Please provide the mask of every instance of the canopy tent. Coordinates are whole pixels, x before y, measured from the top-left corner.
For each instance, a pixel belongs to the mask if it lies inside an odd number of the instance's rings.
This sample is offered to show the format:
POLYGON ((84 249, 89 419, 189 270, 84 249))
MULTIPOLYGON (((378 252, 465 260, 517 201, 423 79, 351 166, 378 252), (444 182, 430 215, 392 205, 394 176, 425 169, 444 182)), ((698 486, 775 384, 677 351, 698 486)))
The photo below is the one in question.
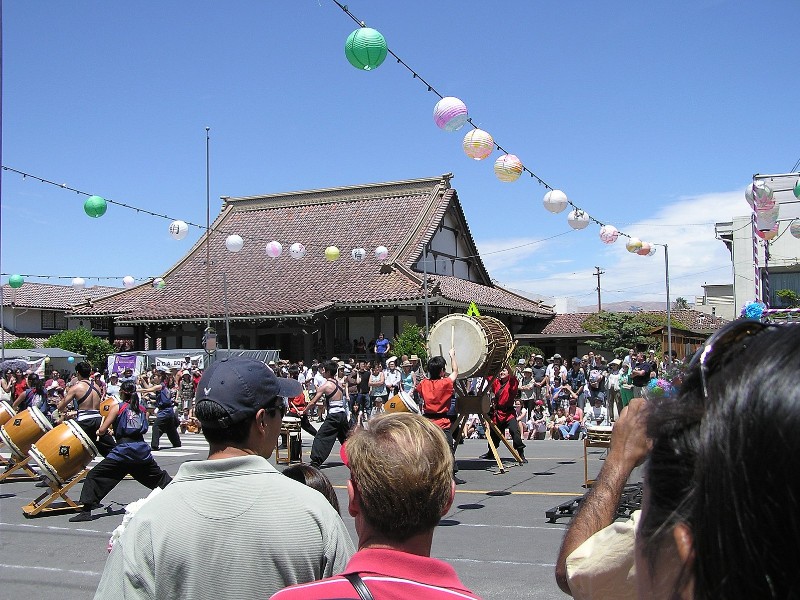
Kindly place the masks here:
POLYGON ((75 363, 85 360, 87 356, 58 348, 38 348, 34 350, 20 349, 5 349, 3 353, 6 361, 13 359, 23 360, 27 362, 32 370, 36 371, 41 370, 40 365, 44 365, 44 374, 49 370, 56 369, 62 372, 73 372, 75 363), (71 356, 73 361, 68 361, 71 356))
MULTIPOLYGON (((205 368, 207 355, 203 349, 174 349, 170 350, 156 350, 120 353, 108 356, 108 367, 109 373, 115 372, 119 373, 128 367, 132 368, 135 374, 139 374, 153 365, 163 366, 169 369, 178 369, 188 355, 194 364, 199 368, 205 368)), ((250 358, 266 363, 270 361, 277 361, 280 357, 280 350, 255 350, 233 349, 229 350, 218 350, 214 355, 211 362, 232 356, 242 356, 250 358)))

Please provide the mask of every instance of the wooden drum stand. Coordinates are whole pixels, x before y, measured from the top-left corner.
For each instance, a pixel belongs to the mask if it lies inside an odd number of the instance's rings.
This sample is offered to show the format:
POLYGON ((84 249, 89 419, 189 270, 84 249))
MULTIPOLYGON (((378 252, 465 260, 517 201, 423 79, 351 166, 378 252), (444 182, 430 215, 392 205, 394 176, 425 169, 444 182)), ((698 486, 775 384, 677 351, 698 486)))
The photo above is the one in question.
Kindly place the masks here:
POLYGON ((50 489, 28 504, 21 508, 25 517, 29 518, 37 516, 54 515, 81 511, 83 505, 77 503, 70 498, 67 493, 73 486, 83 480, 89 472, 89 468, 83 470, 65 485, 60 487, 50 479, 45 479, 50 489), (64 501, 55 502, 59 497, 64 501))

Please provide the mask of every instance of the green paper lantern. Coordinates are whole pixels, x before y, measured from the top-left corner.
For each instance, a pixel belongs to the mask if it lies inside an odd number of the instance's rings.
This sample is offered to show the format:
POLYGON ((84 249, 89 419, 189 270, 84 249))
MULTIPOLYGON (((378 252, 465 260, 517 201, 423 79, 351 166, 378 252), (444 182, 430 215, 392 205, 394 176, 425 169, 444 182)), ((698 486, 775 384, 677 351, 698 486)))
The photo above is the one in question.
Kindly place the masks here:
POLYGON ((20 274, 14 274, 9 277, 8 283, 11 288, 16 289, 20 288, 24 284, 24 279, 20 274))
POLYGON ((371 28, 363 27, 352 32, 347 39, 345 46, 345 53, 348 60, 354 67, 360 70, 371 70, 376 68, 382 64, 387 56, 388 50, 386 41, 382 34, 376 30, 371 28))
POLYGON ((794 186, 793 190, 794 196, 798 199, 800 199, 800 176, 794 186))
POLYGON ((103 216, 107 210, 107 201, 103 198, 94 194, 93 196, 88 197, 84 204, 84 211, 89 217, 96 218, 103 216))

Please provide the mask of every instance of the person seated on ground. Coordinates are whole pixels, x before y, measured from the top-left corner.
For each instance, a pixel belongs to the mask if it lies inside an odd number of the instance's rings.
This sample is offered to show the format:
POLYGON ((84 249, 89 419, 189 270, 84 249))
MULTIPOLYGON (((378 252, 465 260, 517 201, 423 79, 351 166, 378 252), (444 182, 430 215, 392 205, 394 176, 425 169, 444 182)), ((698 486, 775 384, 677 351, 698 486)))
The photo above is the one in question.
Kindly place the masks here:
POLYGON ((541 399, 536 401, 528 422, 528 435, 527 439, 544 440, 547 432, 547 420, 544 411, 544 403, 541 399))
POLYGON ((608 425, 608 415, 607 410, 603 405, 602 398, 596 397, 593 402, 593 406, 585 412, 583 420, 583 426, 586 428, 590 427, 603 426, 608 425))
POLYGON ((263 598, 288 585, 316 580, 342 571, 353 552, 352 541, 339 515, 319 493, 282 475, 268 462, 278 439, 287 398, 296 396, 302 388, 296 380, 278 377, 262 362, 238 356, 215 361, 205 372, 198 386, 194 407, 209 446, 208 460, 183 462, 172 482, 161 493, 144 503, 110 552, 95 599, 135 598, 140 599, 190 598, 194 599, 263 598))
POLYGON ((800 389, 797 384, 800 369, 800 325, 769 325, 747 319, 729 323, 713 335, 691 362, 677 401, 669 399, 658 402, 647 425, 654 444, 646 469, 642 517, 636 540, 636 562, 639 597, 697 599, 762 598, 797 598, 800 593, 795 559, 800 553, 800 517, 797 510, 797 456, 800 451, 800 389))
POLYGON ((550 434, 550 439, 555 440, 563 439, 560 428, 565 425, 567 420, 564 408, 559 406, 551 416, 548 426, 550 434))
POLYGON ((568 440, 573 440, 578 439, 580 433, 583 416, 583 412, 577 405, 577 398, 571 397, 569 401, 569 407, 565 414, 567 422, 559 427, 563 439, 568 440))
POLYGON ((358 428, 346 442, 342 454, 350 470, 348 485, 349 514, 354 517, 359 549, 339 576, 287 588, 273 595, 272 600, 310 600, 326 598, 355 599, 370 597, 356 588, 364 585, 373 598, 477 598, 459 579, 454 569, 448 563, 429 557, 436 526, 452 505, 455 493, 452 452, 441 429, 430 420, 412 413, 388 413, 371 420, 368 429, 358 428))
POLYGON ((320 470, 312 465, 298 464, 289 467, 283 470, 282 474, 309 487, 318 491, 325 497, 337 513, 341 513, 337 496, 332 484, 325 474, 320 470))

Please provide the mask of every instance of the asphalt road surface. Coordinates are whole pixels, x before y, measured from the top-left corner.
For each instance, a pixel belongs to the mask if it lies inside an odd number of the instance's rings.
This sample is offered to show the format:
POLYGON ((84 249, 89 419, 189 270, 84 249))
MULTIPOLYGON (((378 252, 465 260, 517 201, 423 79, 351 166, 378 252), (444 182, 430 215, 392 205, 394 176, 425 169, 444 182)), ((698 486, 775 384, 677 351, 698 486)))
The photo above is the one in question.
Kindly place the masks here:
MULTIPOLYGON (((466 585, 486 599, 532 598, 537 599, 566 598, 556 586, 553 575, 556 554, 568 519, 548 524, 545 511, 584 493, 583 443, 564 441, 527 441, 528 464, 517 466, 504 448, 500 451, 508 470, 500 475, 495 462, 476 459, 487 450, 485 440, 468 440, 458 448, 459 476, 467 482, 457 487, 455 503, 435 532, 432 555, 452 564, 466 585)), ((103 509, 96 511, 94 521, 71 524, 67 514, 26 519, 20 509, 43 492, 30 481, 0 484, 0 597, 12 599, 73 600, 92 598, 104 566, 110 532, 121 522, 124 505, 147 495, 148 491, 135 481, 125 480, 106 497, 103 509)), ((154 453, 160 465, 173 476, 182 462, 207 458, 208 446, 202 435, 186 434, 181 448, 161 450, 154 453)), ((347 514, 346 483, 349 471, 340 463, 337 444, 323 470, 337 489, 345 523, 356 541, 353 519, 347 514)), ((589 447, 588 469, 591 478, 599 469, 606 451, 589 447)), ((308 461, 312 438, 306 435, 303 440, 304 461, 308 461)), ((80 483, 68 493, 76 502, 80 494, 80 483)), ((5 447, 0 447, 0 455, 8 457, 5 447)), ((162 449, 169 442, 162 438, 162 449)))

